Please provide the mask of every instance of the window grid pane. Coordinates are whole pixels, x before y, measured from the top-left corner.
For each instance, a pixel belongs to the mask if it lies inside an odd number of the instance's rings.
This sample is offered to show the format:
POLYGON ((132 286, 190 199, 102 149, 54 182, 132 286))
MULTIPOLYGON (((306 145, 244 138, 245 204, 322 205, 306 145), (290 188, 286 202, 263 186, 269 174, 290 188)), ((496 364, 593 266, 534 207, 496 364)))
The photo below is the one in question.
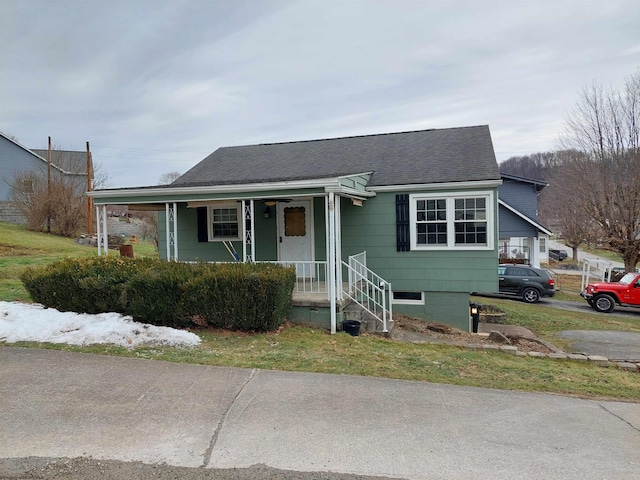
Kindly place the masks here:
POLYGON ((212 233, 214 238, 224 238, 235 239, 239 237, 238 209, 231 207, 225 208, 216 208, 212 209, 212 219, 213 217, 212 233))
POLYGON ((416 203, 416 236, 417 244, 428 245, 447 245, 447 222, 446 199, 430 199, 428 200, 418 200, 416 203))
POLYGON ((454 215, 455 221, 455 245, 487 245, 487 228, 486 199, 480 197, 474 198, 455 199, 454 203, 455 209, 454 215))

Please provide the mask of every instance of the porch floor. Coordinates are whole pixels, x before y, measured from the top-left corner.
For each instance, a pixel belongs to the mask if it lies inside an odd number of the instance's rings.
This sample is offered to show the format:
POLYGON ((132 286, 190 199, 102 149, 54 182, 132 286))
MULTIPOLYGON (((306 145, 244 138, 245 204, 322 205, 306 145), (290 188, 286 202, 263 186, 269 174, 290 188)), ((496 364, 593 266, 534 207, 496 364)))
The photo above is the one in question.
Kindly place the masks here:
MULTIPOLYGON (((330 305, 330 301, 328 297, 327 288, 328 288, 325 282, 318 282, 314 283, 314 292, 307 292, 303 291, 304 286, 303 282, 299 281, 293 293, 293 300, 294 306, 308 306, 327 307, 330 305)), ((349 299, 344 299, 343 301, 337 300, 337 304, 341 306, 349 302, 349 299)), ((349 286, 347 282, 343 282, 343 291, 347 290, 349 286)))

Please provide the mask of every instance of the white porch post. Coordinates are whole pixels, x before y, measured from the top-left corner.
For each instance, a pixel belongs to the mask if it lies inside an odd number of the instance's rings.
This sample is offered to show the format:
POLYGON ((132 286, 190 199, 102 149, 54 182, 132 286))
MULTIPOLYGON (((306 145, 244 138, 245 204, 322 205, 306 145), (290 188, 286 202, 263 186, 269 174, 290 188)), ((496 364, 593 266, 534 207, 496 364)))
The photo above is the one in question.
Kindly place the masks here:
POLYGON ((175 202, 171 203, 167 202, 165 205, 165 215, 166 237, 166 257, 168 261, 178 261, 177 246, 177 205, 175 202))
POLYGON ((177 228, 178 222, 177 215, 178 217, 177 205, 176 201, 173 204, 173 225, 172 229, 173 247, 173 254, 174 252, 173 259, 178 262, 178 232, 177 228))
POLYGON ((530 252, 530 262, 532 266, 536 268, 540 268, 540 241, 538 237, 532 237, 531 242, 532 246, 530 252))
MULTIPOLYGON (((329 261, 331 253, 330 250, 330 243, 329 212, 329 197, 327 194, 324 198, 325 202, 325 206, 324 210, 325 214, 325 238, 326 248, 326 277, 327 286, 329 286, 329 261)), ((330 288, 327 288, 327 299, 330 300, 330 288)))
POLYGON ((255 262, 255 241, 254 237, 255 225, 254 217, 255 219, 254 200, 252 199, 247 202, 246 200, 242 200, 243 221, 243 262, 255 262))
POLYGON ((97 223, 96 221, 97 232, 96 230, 97 238, 97 255, 99 256, 102 254, 101 249, 102 244, 101 231, 102 226, 101 223, 101 207, 96 205, 96 217, 97 223))
POLYGON ((329 251, 330 253, 328 261, 329 283, 330 306, 331 314, 331 332, 332 334, 336 333, 336 244, 335 240, 336 236, 335 203, 335 196, 333 192, 329 192, 328 196, 329 226, 329 251))
POLYGON ((335 195, 335 247, 336 269, 336 285, 337 289, 336 294, 338 300, 343 300, 342 275, 342 268, 341 245, 341 199, 340 195, 335 195))
POLYGON ((103 225, 102 232, 102 243, 104 254, 108 256, 108 242, 107 219, 107 205, 102 205, 102 227, 103 225))

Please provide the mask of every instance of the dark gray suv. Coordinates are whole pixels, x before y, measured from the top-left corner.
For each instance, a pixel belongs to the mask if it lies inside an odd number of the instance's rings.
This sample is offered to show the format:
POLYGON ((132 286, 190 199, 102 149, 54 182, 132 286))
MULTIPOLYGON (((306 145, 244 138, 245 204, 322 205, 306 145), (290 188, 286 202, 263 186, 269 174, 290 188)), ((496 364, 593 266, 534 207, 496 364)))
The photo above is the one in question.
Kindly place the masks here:
POLYGON ((537 303, 541 297, 553 297, 555 294, 555 281, 548 270, 532 267, 525 265, 502 264, 498 266, 499 286, 499 292, 519 296, 524 301, 528 303, 537 303))

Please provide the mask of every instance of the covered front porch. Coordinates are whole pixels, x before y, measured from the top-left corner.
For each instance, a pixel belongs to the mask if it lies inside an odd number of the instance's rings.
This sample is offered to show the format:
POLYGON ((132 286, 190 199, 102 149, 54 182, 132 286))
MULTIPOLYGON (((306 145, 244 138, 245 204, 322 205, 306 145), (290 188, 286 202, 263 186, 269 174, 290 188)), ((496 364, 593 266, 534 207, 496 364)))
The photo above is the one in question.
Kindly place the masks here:
MULTIPOLYGON (((258 196, 245 194, 211 198, 183 199, 152 198, 146 190, 135 197, 129 194, 124 202, 131 210, 154 211, 158 214, 158 232, 160 256, 166 260, 192 262, 266 262, 295 267, 297 280, 294 292, 294 310, 292 314, 298 321, 328 326, 333 334, 345 317, 345 308, 354 301, 365 311, 379 319, 377 329, 387 333, 391 320, 391 285, 368 269, 364 252, 343 258, 341 227, 342 221, 341 205, 346 202, 361 206, 370 193, 359 191, 338 192, 326 187, 322 192, 293 193, 271 192, 258 196)), ((102 197, 94 191, 98 231, 98 255, 108 254, 107 205, 126 198, 102 197)))

